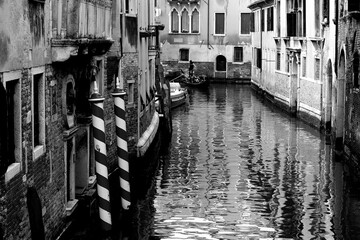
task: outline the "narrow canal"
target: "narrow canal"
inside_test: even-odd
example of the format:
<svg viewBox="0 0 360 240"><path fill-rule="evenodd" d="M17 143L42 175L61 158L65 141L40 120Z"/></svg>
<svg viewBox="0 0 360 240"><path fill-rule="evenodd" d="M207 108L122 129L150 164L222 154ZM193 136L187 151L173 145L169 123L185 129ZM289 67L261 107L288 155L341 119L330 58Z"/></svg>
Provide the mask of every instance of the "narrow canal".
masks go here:
<svg viewBox="0 0 360 240"><path fill-rule="evenodd" d="M317 131L264 102L251 90L250 86L236 85L210 85L209 90L191 90L188 104L173 110L173 134L168 151L160 157L159 169L155 173L154 181L144 198L138 200L131 227L123 233L122 239L160 239L164 240L187 239L334 239L360 239L360 206L359 185L354 184L341 160L335 157L330 145L326 144L325 137Z"/></svg>

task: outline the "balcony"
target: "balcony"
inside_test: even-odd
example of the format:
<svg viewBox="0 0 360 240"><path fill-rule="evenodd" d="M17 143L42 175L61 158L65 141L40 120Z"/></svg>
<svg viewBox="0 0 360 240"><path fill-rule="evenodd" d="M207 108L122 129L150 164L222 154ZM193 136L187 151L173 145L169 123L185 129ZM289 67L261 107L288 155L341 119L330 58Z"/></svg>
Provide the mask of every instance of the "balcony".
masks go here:
<svg viewBox="0 0 360 240"><path fill-rule="evenodd" d="M78 1L54 0L52 7L52 38L51 42L52 48L52 55L53 61L66 61L71 56L81 54L91 54L96 55L105 53L110 47L113 41L111 38L112 25L111 24L111 3L107 3L103 1L96 1L82 0Z"/></svg>

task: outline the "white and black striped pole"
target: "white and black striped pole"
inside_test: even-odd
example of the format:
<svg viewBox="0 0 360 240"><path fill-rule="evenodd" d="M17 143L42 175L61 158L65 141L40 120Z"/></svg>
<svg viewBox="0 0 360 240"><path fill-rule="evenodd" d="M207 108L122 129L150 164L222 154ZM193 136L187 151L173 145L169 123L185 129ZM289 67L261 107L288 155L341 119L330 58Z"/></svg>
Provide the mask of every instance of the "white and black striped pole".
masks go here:
<svg viewBox="0 0 360 240"><path fill-rule="evenodd" d="M125 211L129 209L131 204L130 189L129 163L128 158L127 132L126 128L125 111L125 104L124 97L126 94L124 90L120 88L120 83L118 77L116 80L116 87L112 95L114 98L114 109L116 121L117 148L118 162L120 170L120 176L121 198L122 207Z"/></svg>
<svg viewBox="0 0 360 240"><path fill-rule="evenodd" d="M97 189L99 208L99 213L101 224L102 230L107 231L111 230L112 223L111 219L110 196L109 188L107 156L105 140L105 132L104 113L103 106L104 98L99 94L97 86L96 81L94 81L94 92L91 96L89 100L92 104L92 119L93 131L94 143L95 155L96 167L97 185Z"/></svg>

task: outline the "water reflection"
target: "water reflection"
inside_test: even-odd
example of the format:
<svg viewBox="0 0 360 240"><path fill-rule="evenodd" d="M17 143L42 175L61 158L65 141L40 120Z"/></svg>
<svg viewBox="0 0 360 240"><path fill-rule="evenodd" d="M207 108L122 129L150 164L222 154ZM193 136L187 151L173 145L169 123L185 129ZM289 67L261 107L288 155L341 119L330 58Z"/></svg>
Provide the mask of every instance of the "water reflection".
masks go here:
<svg viewBox="0 0 360 240"><path fill-rule="evenodd" d="M359 191L340 160L335 159L330 146L325 144L325 139L315 130L264 103L254 94L248 86L230 85L211 85L208 91L191 90L189 104L173 111L173 134L169 151L160 157L161 166L146 197L136 203L136 212L134 223L136 227L136 239L249 239L272 238L307 239L356 239L360 232Z"/></svg>

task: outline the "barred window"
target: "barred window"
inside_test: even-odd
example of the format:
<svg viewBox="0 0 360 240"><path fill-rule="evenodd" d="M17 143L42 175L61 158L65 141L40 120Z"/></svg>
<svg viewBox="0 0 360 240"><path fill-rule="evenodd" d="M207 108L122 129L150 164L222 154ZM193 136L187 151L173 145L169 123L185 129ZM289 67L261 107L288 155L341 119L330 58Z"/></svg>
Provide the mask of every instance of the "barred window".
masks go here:
<svg viewBox="0 0 360 240"><path fill-rule="evenodd" d="M234 62L243 62L243 47L234 47Z"/></svg>
<svg viewBox="0 0 360 240"><path fill-rule="evenodd" d="M179 50L180 52L180 61L189 61L189 49L181 49Z"/></svg>

